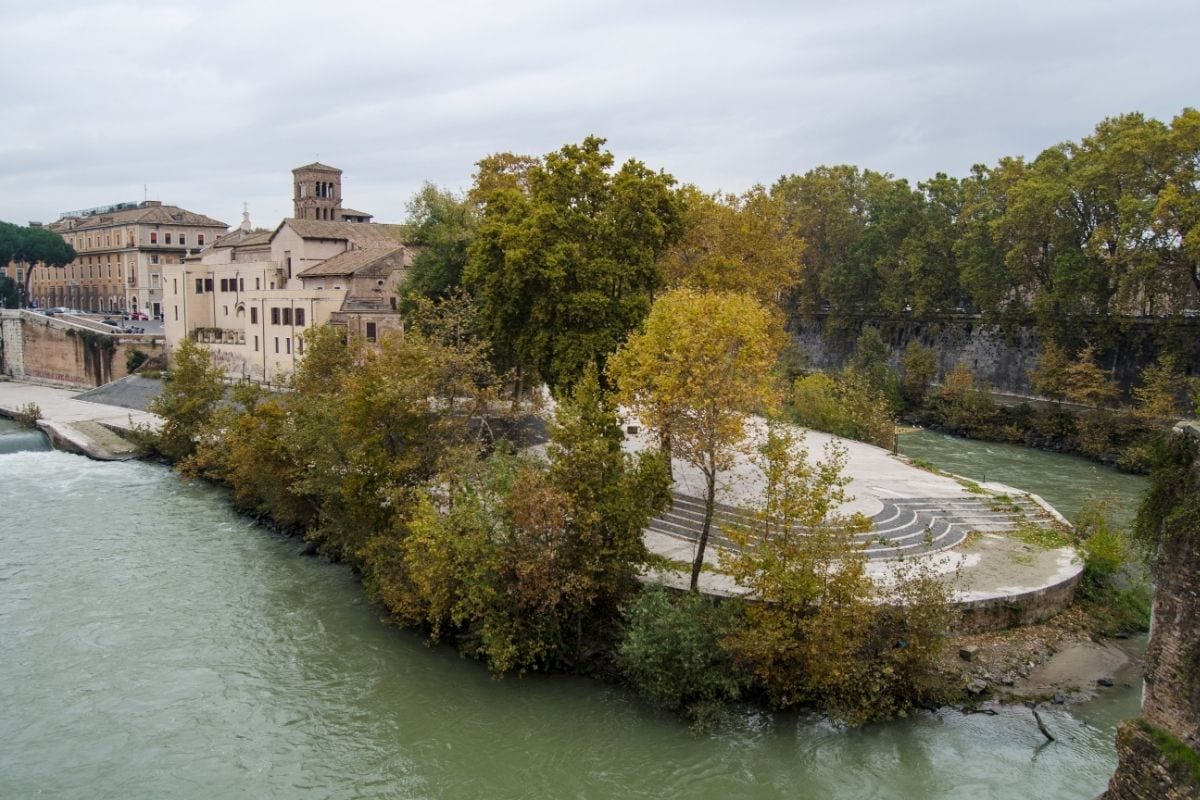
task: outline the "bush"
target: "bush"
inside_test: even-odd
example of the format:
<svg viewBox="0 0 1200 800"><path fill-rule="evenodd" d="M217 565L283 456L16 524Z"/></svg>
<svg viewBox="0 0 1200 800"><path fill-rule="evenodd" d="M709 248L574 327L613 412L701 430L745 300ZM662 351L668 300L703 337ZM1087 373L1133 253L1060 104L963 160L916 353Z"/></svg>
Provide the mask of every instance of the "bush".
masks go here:
<svg viewBox="0 0 1200 800"><path fill-rule="evenodd" d="M696 724L705 724L722 705L737 698L742 690L742 680L720 643L722 636L734 625L738 612L733 602L714 603L695 592L673 597L659 585L643 589L623 610L625 626L617 652L618 664L625 676L646 699L668 710L685 712Z"/></svg>
<svg viewBox="0 0 1200 800"><path fill-rule="evenodd" d="M143 350L133 349L126 352L126 367L127 373L133 373L144 363L150 358Z"/></svg>

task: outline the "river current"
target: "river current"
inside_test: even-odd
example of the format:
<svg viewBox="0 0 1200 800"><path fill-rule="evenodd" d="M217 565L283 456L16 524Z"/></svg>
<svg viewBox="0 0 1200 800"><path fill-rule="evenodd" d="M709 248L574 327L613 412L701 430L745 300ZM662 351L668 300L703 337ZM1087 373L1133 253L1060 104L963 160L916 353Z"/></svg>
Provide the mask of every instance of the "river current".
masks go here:
<svg viewBox="0 0 1200 800"><path fill-rule="evenodd" d="M137 462L101 463L61 452L0 452L0 798L561 798L1092 798L1103 789L1115 764L1113 738L1116 722L1137 712L1138 688L1117 690L1087 705L1041 711L1060 741L1045 746L1027 709L1010 709L994 717L949 711L848 731L807 716L733 708L710 734L695 736L674 717L654 711L618 687L570 677L491 678L482 666L385 624L345 568L298 555L299 542L278 537L234 513L219 489L182 480L162 466Z"/></svg>

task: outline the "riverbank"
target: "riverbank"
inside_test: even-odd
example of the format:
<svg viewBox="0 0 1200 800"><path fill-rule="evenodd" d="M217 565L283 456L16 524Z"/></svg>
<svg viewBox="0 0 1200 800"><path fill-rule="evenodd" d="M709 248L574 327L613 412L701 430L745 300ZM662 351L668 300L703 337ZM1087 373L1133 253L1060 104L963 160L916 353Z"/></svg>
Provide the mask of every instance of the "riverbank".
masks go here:
<svg viewBox="0 0 1200 800"><path fill-rule="evenodd" d="M0 415L17 419L29 409L36 409L38 417L35 423L50 439L55 448L83 454L98 460L127 460L138 456L138 448L127 435L137 427L158 428L162 420L154 414L133 407L113 405L107 402L94 402L81 398L90 393L56 387L5 380L0 382Z"/></svg>
<svg viewBox="0 0 1200 800"><path fill-rule="evenodd" d="M1043 702L1066 704L1085 702L1116 687L1130 688L1140 682L1146 639L1144 632L1110 637L1103 634L1103 622L1094 616L1088 606L1080 602L1046 622L1007 630L956 636L951 639L941 656L940 669L963 689L962 700L969 705L990 701L1002 703Z"/></svg>

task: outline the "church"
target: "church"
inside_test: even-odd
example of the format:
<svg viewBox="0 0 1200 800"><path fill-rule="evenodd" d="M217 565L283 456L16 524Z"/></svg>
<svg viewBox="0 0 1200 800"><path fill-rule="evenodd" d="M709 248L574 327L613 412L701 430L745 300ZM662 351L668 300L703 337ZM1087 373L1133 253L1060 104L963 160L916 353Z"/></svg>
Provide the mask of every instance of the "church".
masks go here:
<svg viewBox="0 0 1200 800"><path fill-rule="evenodd" d="M285 381L303 356L302 332L312 325L332 324L371 342L402 325L397 308L397 287L405 277L417 250L403 242L403 226L371 222L372 215L342 206L342 170L316 162L293 170L293 217L282 220L274 230L253 229L246 211L240 226L178 264L163 266L163 317L168 351L187 337L205 344L229 377L276 385Z"/></svg>

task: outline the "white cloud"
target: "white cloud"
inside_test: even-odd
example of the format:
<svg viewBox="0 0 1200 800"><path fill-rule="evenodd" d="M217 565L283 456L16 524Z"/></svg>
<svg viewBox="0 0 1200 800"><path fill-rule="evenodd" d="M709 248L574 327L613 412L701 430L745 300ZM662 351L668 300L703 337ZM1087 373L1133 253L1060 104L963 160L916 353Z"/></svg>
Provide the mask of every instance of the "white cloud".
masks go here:
<svg viewBox="0 0 1200 800"><path fill-rule="evenodd" d="M346 203L391 221L402 218L406 200L424 180L465 188L478 158L500 150L540 154L592 133L605 136L618 159L634 157L709 189L737 190L824 163L853 163L920 181L940 170L956 175L1005 155L1031 155L1060 140L1081 138L1103 117L1134 110L1167 119L1189 104L1200 73L1189 37L1200 17L1194 2L1166 0L1149 13L1133 2L809 2L683 2L358 3L342 6L325 2L58 2L5 10L6 46L0 52L0 96L6 98L0 136L0 220L50 219L67 209L140 198L145 183L153 196L236 224L245 199L256 223L269 225L290 212L290 168L319 157L344 169Z"/></svg>

